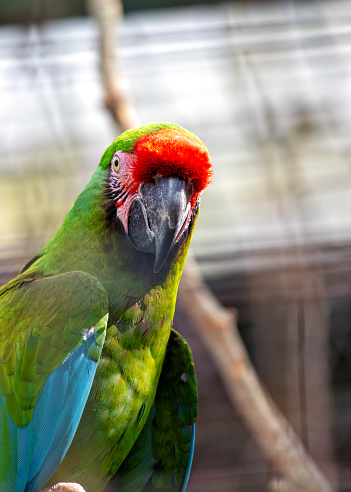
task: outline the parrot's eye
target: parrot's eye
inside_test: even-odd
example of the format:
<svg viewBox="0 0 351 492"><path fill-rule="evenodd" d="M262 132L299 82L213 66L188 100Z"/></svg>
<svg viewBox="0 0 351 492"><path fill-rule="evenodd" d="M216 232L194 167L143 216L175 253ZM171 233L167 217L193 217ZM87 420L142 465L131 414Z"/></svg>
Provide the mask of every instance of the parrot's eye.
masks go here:
<svg viewBox="0 0 351 492"><path fill-rule="evenodd" d="M114 171L119 171L120 169L120 160L118 156L115 156L112 161L112 164Z"/></svg>

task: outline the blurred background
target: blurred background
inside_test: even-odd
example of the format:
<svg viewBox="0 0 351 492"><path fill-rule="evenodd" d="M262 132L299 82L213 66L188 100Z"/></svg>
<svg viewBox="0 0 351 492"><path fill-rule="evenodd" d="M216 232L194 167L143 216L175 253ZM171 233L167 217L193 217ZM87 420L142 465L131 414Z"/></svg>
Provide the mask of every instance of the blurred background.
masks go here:
<svg viewBox="0 0 351 492"><path fill-rule="evenodd" d="M304 445L337 491L351 491L351 140L351 4L347 1L254 1L210 2L198 1L126 0L117 53L126 86L141 122L173 121L197 134L209 148L214 168L213 183L203 197L199 219L192 247L208 285L224 306L238 309L240 332L261 380L303 441ZM103 102L104 94L99 67L99 31L83 0L14 0L0 3L0 284L7 282L51 238L79 192L94 171L105 148L117 137L114 123ZM205 347L179 306L174 326L187 337L194 353L199 385L200 403L195 456L188 492L264 491L274 471L230 402Z"/></svg>

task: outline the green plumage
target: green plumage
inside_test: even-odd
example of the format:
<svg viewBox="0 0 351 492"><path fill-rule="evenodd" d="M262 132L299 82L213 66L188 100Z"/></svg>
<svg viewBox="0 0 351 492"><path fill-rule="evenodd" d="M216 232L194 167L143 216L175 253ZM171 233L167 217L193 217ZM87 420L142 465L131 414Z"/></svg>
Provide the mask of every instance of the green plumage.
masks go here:
<svg viewBox="0 0 351 492"><path fill-rule="evenodd" d="M122 492L127 492L132 490L145 492L150 490L175 492L180 490L184 481L184 472L187 468L193 442L192 427L197 415L197 397L195 372L191 352L185 340L176 332L172 329L167 348L167 353L158 385L155 400L146 423L130 453L119 469L117 475L117 491Z"/></svg>
<svg viewBox="0 0 351 492"><path fill-rule="evenodd" d="M155 254L138 250L132 243L125 228L115 215L117 205L116 190L111 191L112 173L111 160L118 149L132 160L135 143L139 138L170 130L191 145L204 146L195 136L175 125L155 124L126 132L107 149L95 174L79 196L58 232L46 247L25 267L20 276L0 289L0 394L6 397L8 415L19 428L28 425L46 379L75 349L86 342L82 334L95 328L95 343L88 346L88 356L94 361L99 360L88 400L73 441L65 457L48 484L66 481L81 483L88 492L101 492L120 468L118 491L180 491L185 478L192 449L192 426L195 422L197 403L195 374L190 351L185 341L175 331L170 338L177 291L198 210L198 199L192 199L189 218L159 271L154 271ZM191 174L187 173L185 189L185 197L191 193ZM183 178L175 177L171 183L180 183ZM176 155L174 167L178 165L181 155Z"/></svg>

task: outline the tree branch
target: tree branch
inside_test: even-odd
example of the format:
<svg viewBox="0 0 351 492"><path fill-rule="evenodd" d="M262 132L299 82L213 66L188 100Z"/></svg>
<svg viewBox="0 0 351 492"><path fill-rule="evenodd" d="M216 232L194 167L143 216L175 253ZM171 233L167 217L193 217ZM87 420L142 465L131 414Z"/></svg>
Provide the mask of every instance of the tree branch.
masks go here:
<svg viewBox="0 0 351 492"><path fill-rule="evenodd" d="M122 131L139 126L136 110L129 98L128 80L120 66L116 54L116 45L118 41L117 31L120 25L123 9L121 0L87 0L90 12L91 12L98 24L100 37L100 69L105 92L104 99L105 105L108 110Z"/></svg>
<svg viewBox="0 0 351 492"><path fill-rule="evenodd" d="M198 330L216 364L229 396L267 456L289 483L274 490L287 490L299 492L331 492L331 487L321 474L315 464L302 445L300 440L288 422L281 413L268 394L263 388L250 362L236 326L236 313L223 308L204 283L194 260L189 257L181 281L179 292L179 299Z"/></svg>

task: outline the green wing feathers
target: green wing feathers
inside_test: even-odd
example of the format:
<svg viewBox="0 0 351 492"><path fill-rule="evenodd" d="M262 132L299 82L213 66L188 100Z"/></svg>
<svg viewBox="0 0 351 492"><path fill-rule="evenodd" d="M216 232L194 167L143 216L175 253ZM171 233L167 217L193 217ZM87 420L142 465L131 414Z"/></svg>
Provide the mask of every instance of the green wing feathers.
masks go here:
<svg viewBox="0 0 351 492"><path fill-rule="evenodd" d="M33 409L37 402L47 377L77 348L85 341L85 334L94 327L96 344L92 344L89 348L88 354L91 359L97 361L100 356L105 337L108 312L107 296L103 288L95 278L82 272L71 272L51 277L35 279L19 277L2 288L0 293L0 395L6 396L8 413L14 423L19 427L25 427L31 420Z"/></svg>
<svg viewBox="0 0 351 492"><path fill-rule="evenodd" d="M191 461L193 449L193 427L197 414L197 389L195 371L191 351L186 341L176 332L172 330L157 390L155 401L145 425L138 439L117 473L117 492L127 492L131 490L135 492L158 491L178 492L182 489L188 470L189 461Z"/></svg>

